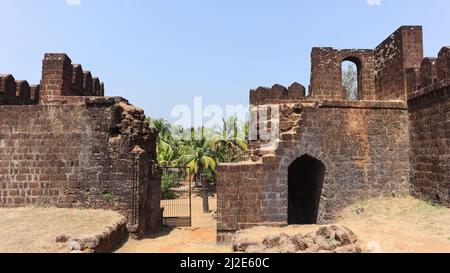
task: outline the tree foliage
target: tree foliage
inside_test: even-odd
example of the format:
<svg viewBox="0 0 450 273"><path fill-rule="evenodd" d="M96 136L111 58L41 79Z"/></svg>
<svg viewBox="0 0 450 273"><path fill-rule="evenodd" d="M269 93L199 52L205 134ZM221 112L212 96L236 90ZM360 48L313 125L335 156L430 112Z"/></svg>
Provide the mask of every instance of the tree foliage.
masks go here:
<svg viewBox="0 0 450 273"><path fill-rule="evenodd" d="M345 90L346 90L347 94L347 99L353 100L357 100L358 98L358 85L357 68L355 64L351 62L345 62L348 63L346 66L347 67L343 67L342 76L342 85Z"/></svg>
<svg viewBox="0 0 450 273"><path fill-rule="evenodd" d="M196 183L200 181L201 176L206 176L210 181L215 179L217 165L220 163L231 163L240 161L247 150L248 145L246 140L248 127L247 125L240 124L237 118L233 117L227 120L223 120L223 124L219 131L214 128L207 128L203 127L195 129L193 128L188 129L181 127L173 126L163 119L150 119L149 121L151 126L159 131L157 142L157 158L161 166L166 167L180 167L187 168L194 177Z"/></svg>

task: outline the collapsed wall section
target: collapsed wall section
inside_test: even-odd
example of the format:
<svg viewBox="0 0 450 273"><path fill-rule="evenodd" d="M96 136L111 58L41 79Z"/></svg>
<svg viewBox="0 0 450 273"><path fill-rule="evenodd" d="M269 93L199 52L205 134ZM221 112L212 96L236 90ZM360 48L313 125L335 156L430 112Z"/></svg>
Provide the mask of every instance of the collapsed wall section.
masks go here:
<svg viewBox="0 0 450 273"><path fill-rule="evenodd" d="M129 219L129 229L139 234L158 230L161 224L160 207L160 178L156 166L156 132L150 129L142 110L135 108L125 100L120 98L84 97L60 97L48 104L14 106L10 105L0 105L0 207L16 207L32 205L51 205L60 207L113 209L122 213Z"/></svg>

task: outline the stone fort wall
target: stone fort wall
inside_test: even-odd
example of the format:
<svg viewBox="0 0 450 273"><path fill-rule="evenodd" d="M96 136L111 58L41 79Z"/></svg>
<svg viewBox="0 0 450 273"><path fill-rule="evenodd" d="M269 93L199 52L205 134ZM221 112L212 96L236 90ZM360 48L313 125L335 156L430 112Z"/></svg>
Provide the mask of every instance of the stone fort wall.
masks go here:
<svg viewBox="0 0 450 273"><path fill-rule="evenodd" d="M283 130L275 149L261 149L258 143L251 147L251 159L244 163L219 165L218 174L218 240L225 243L235 231L259 225L282 226L288 224L288 169L295 160L304 155L309 155L321 161L326 168L321 195L318 218L318 223L328 223L333 221L336 214L346 206L354 203L364 197L374 197L389 193L399 193L404 194L409 192L409 125L407 104L403 102L365 102L333 101L323 101L320 106L306 102L301 102L282 105L280 126Z"/></svg>
<svg viewBox="0 0 450 273"><path fill-rule="evenodd" d="M411 124L411 165L412 169L411 176L412 191L414 195L421 197L441 205L450 206L450 47L444 47L439 53L437 58L429 57L424 59L420 68L412 71L408 84L415 87L416 91L409 94L408 102Z"/></svg>
<svg viewBox="0 0 450 273"><path fill-rule="evenodd" d="M156 162L156 140L157 132L149 128L143 111L131 105L125 99L117 97L104 97L104 85L88 71L83 71L80 65L72 65L70 59L64 54L46 54L43 63L43 74L40 86L29 87L26 82L16 82L10 74L0 77L0 207L16 207L32 205L48 205L60 207L113 209L122 213L129 219L129 230L140 235L159 230L161 223L160 198L160 176Z"/></svg>
<svg viewBox="0 0 450 273"><path fill-rule="evenodd" d="M289 180L291 168L297 160L307 156L324 165L323 181L318 194L317 223L324 223L333 221L337 213L344 207L364 198L397 193L412 193L418 197L449 206L450 189L449 148L450 131L449 84L450 68L449 47L443 48L437 58L423 56L422 28L418 26L402 26L374 49L353 49L313 48L311 57L312 63L311 82L307 96L305 87L296 83L287 88L277 84L270 88L259 88L250 92L251 119L256 120L257 129L272 127L281 133L276 139L268 141L261 139L251 141L249 155L245 162L219 165L218 174L218 242L227 242L236 231L258 225L281 226L289 224L290 190ZM346 100L346 93L341 84L342 76L341 63L347 60L354 62L358 69L358 101ZM261 108L270 108L268 121L260 119ZM279 117L270 116L274 109L278 109Z"/></svg>

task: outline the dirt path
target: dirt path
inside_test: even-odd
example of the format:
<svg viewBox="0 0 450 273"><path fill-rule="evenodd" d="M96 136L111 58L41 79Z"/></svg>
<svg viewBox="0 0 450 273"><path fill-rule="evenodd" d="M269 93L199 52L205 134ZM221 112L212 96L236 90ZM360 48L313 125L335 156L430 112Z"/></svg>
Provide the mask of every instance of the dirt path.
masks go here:
<svg viewBox="0 0 450 273"><path fill-rule="evenodd" d="M352 229L357 235L363 249L377 252L394 253L418 253L441 252L450 253L450 208L436 207L419 200L409 197L400 197L398 198L381 198L370 200L364 200L344 210L338 222ZM202 214L202 207L201 198L195 198L193 202L193 219L194 229L182 229L168 230L152 238L140 241L130 240L117 252L134 253L215 253L230 252L230 247L217 246L215 242L216 238L216 225L211 215ZM288 233L306 233L317 230L317 226L292 226L282 230ZM260 231L264 233L279 233L281 230L268 228ZM210 199L211 210L216 210L216 199ZM376 249L370 249L369 245L376 246Z"/></svg>
<svg viewBox="0 0 450 273"><path fill-rule="evenodd" d="M139 241L131 239L121 248L116 252L121 253L223 253L230 252L230 247L217 246L216 241L216 223L211 214L204 214L202 208L202 199L199 197L195 197L192 202L193 224L193 228L188 228L166 229L150 238ZM210 198L209 201L211 211L216 211L217 203L216 198Z"/></svg>

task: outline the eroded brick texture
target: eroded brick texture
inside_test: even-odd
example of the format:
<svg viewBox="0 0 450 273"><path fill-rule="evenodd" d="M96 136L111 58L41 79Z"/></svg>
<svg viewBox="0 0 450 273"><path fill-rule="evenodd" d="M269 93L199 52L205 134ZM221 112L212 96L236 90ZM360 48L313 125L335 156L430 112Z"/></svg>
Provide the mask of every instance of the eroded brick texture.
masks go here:
<svg viewBox="0 0 450 273"><path fill-rule="evenodd" d="M318 99L346 99L346 92L342 85L342 62L347 61L351 61L357 66L358 74L358 100L406 100L407 94L406 78L411 69L419 70L423 59L422 27L418 26L404 26L400 28L374 49L346 49L340 50L327 47L318 47L312 49L311 58L311 81L310 88L311 98Z"/></svg>
<svg viewBox="0 0 450 273"><path fill-rule="evenodd" d="M41 97L44 98L55 96L104 96L104 84L98 79L100 78L92 77L91 71L83 71L82 65L76 64L73 65L71 59L65 54L47 53L44 57L43 63L41 84L40 82L41 90Z"/></svg>
<svg viewBox="0 0 450 273"><path fill-rule="evenodd" d="M306 98L306 90L304 86L298 83L294 83L287 88L283 86L277 84L269 88L263 87L259 87L256 89L250 91L250 104L255 105L259 105L288 102L294 100L298 100Z"/></svg>
<svg viewBox="0 0 450 273"><path fill-rule="evenodd" d="M34 104L38 103L39 99L39 85L30 86L27 81L16 81L12 75L9 74L5 75L0 75L0 105L23 105Z"/></svg>
<svg viewBox="0 0 450 273"><path fill-rule="evenodd" d="M346 91L341 84L342 80L342 70L341 66L343 61L351 61L355 63L358 69L358 97L362 100L375 100L375 95L374 54L373 50L350 49L342 50L338 50L331 48L312 48L311 61L312 68L311 77L311 96L315 99L347 99Z"/></svg>
<svg viewBox="0 0 450 273"><path fill-rule="evenodd" d="M281 115L301 109L297 123L287 132L282 134L277 148L270 152L260 149L252 155L251 161L240 164L225 164L218 167L218 241L228 240L227 234L231 234L235 231L258 225L282 226L287 224L288 216L288 168L297 159L304 155L309 155L321 161L326 167L326 173L320 205L318 222L325 223L332 221L335 213L347 205L351 204L362 198L377 196L388 193L409 193L409 153L408 112L405 103L383 102L364 103L358 102L329 101L319 106L312 106L308 103L301 103L285 105Z"/></svg>
<svg viewBox="0 0 450 273"><path fill-rule="evenodd" d="M377 99L382 100L406 100L407 96L406 76L407 69L420 69L420 65L423 59L423 35L421 26L402 26L378 46L375 48L375 69L376 81Z"/></svg>
<svg viewBox="0 0 450 273"><path fill-rule="evenodd" d="M320 185L317 223L333 222L340 209L363 198L400 193L409 193L450 207L450 98L450 47L444 47L436 57L423 58L422 30L421 26L402 26L373 50L338 50L331 48L313 48L312 53L312 70L309 96L299 95L278 84L271 88L259 88L250 92L250 120L256 123L249 128L258 129L255 140L250 141L249 150L244 162L220 165L218 171L218 242L229 242L235 231L258 225L281 226L289 224L290 189L289 172L297 160L306 157L315 160L325 167L323 185ZM346 60L353 61L358 67L358 101L348 101L341 85L341 63ZM272 139L262 139L261 128L267 130Z"/></svg>
<svg viewBox="0 0 450 273"><path fill-rule="evenodd" d="M92 79L89 72L82 72L81 66L77 66L73 69L69 58L64 54L45 54L41 97L35 95L33 103L26 105L17 105L9 101L0 106L0 207L16 207L32 205L49 205L61 207L112 209L121 212L128 218L130 231L140 236L150 232L158 231L161 226L160 193L160 175L156 159L156 140L157 132L150 128L143 111L119 97L103 97L103 86L97 78ZM27 98L30 90L25 82L15 82L11 76L2 77L2 87L8 96L13 94L9 84L20 86L20 90L27 90ZM19 98L23 103L26 98Z"/></svg>
<svg viewBox="0 0 450 273"><path fill-rule="evenodd" d="M450 80L445 80L438 85L432 86L421 91L419 95L410 99L409 104L411 120L411 161L412 167L411 180L413 188L413 193L417 196L426 198L426 199L443 205L450 206Z"/></svg>

